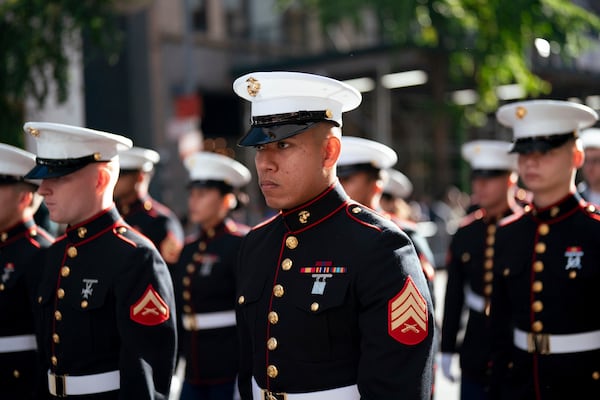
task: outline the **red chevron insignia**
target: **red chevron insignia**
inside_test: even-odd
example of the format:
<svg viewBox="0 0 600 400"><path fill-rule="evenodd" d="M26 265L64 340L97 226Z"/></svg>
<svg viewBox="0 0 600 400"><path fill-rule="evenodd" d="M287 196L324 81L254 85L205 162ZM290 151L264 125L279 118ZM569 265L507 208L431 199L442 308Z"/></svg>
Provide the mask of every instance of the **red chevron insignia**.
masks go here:
<svg viewBox="0 0 600 400"><path fill-rule="evenodd" d="M408 277L402 290L393 298L388 303L388 332L391 337L403 344L412 345L418 344L426 338L428 334L428 316L427 303L415 285L411 277Z"/></svg>
<svg viewBox="0 0 600 400"><path fill-rule="evenodd" d="M130 307L130 319L143 325L151 326L158 325L169 319L170 310L168 306L155 289L150 284L140 299Z"/></svg>

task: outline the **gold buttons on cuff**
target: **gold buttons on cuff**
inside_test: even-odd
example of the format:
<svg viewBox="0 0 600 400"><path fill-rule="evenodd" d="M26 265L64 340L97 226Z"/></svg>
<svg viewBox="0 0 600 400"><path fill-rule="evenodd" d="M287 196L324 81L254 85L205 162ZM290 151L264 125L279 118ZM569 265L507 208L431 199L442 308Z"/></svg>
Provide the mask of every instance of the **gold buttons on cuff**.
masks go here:
<svg viewBox="0 0 600 400"><path fill-rule="evenodd" d="M292 250L296 248L298 245L298 239L294 236L289 236L288 238L287 236L285 243L287 248Z"/></svg>
<svg viewBox="0 0 600 400"><path fill-rule="evenodd" d="M60 271L61 276L64 277L68 277L70 274L70 268L67 266L63 266Z"/></svg>
<svg viewBox="0 0 600 400"><path fill-rule="evenodd" d="M65 294L65 293L64 289L60 288L57 291L57 295L58 299L60 299L64 298Z"/></svg>
<svg viewBox="0 0 600 400"><path fill-rule="evenodd" d="M70 258L74 258L76 257L78 253L77 249L73 246L72 246L67 249L67 254Z"/></svg>
<svg viewBox="0 0 600 400"><path fill-rule="evenodd" d="M273 325L277 324L279 320L279 318L277 312L273 311L270 311L268 315L268 321Z"/></svg>
<svg viewBox="0 0 600 400"><path fill-rule="evenodd" d="M532 325L532 331L537 333L542 331L543 329L543 323L540 321L535 321Z"/></svg>
<svg viewBox="0 0 600 400"><path fill-rule="evenodd" d="M63 320L62 319L62 315L60 311L58 310L57 310L54 312L54 316L57 321Z"/></svg>
<svg viewBox="0 0 600 400"><path fill-rule="evenodd" d="M240 305L245 303L245 297L242 295L240 295L238 299L238 304L240 304Z"/></svg>
<svg viewBox="0 0 600 400"><path fill-rule="evenodd" d="M278 370L276 366L274 365L269 365L267 368L267 375L271 378L276 378L278 375Z"/></svg>
<svg viewBox="0 0 600 400"><path fill-rule="evenodd" d="M311 311L315 312L319 310L319 303L315 302L313 303L312 303L310 307Z"/></svg>
<svg viewBox="0 0 600 400"><path fill-rule="evenodd" d="M272 351L276 349L278 345L277 339L273 337L270 337L267 342L267 346L268 350Z"/></svg>
<svg viewBox="0 0 600 400"><path fill-rule="evenodd" d="M274 296L279 298L283 296L284 294L284 289L282 285L278 284L273 287L273 292Z"/></svg>
<svg viewBox="0 0 600 400"><path fill-rule="evenodd" d="M291 259L287 258L282 261L281 266L284 271L287 271L291 269L293 263Z"/></svg>

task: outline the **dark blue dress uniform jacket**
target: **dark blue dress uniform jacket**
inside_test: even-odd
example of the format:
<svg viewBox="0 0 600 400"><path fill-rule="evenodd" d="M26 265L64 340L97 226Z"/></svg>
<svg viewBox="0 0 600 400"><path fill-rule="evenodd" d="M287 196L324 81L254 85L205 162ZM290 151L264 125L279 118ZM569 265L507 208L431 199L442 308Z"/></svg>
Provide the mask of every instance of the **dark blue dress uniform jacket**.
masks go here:
<svg viewBox="0 0 600 400"><path fill-rule="evenodd" d="M249 227L227 219L210 231L202 231L192 237L183 248L179 261L172 271L177 303L179 342L179 352L186 360L185 380L192 384L209 385L235 381L239 367L239 347L235 323L230 326L210 329L186 330L182 325L183 316L219 312L234 311L236 302L236 286L235 269L237 254L243 236L248 232Z"/></svg>
<svg viewBox="0 0 600 400"><path fill-rule="evenodd" d="M32 301L37 269L33 259L41 250L48 247L53 241L52 237L30 219L19 223L5 231L0 232L0 338L28 335L34 336L34 320L32 312ZM4 349L0 353L0 398L13 399L31 399L36 381L36 357L35 350L14 352Z"/></svg>
<svg viewBox="0 0 600 400"><path fill-rule="evenodd" d="M350 202L340 185L336 184L310 202L294 209L282 212L267 222L252 229L243 242L239 255L238 320L242 357L239 385L242 399L251 399L251 379L255 379L260 387L275 392L300 393L330 389L357 384L363 399L429 399L431 394L434 326L431 297L416 252L409 239L395 224L361 205ZM398 293L409 295L408 308L421 323L409 324L407 320L399 327L392 323ZM315 278L314 272L329 272L329 278ZM418 310L413 306L418 303L424 308Z"/></svg>
<svg viewBox="0 0 600 400"><path fill-rule="evenodd" d="M131 204L128 205L117 203L118 210L125 221L134 228L149 238L159 250L167 263L171 264L177 261L179 254L179 250L183 246L184 238L183 229L179 220L173 211L150 196L143 198L139 198Z"/></svg>
<svg viewBox="0 0 600 400"><path fill-rule="evenodd" d="M600 318L596 307L600 304L600 215L595 206L586 203L576 194L571 194L553 206L541 209L531 208L522 217L504 222L497 232L496 245L495 276L497 280L492 297L492 310L493 348L498 362L494 362L495 376L505 398L513 400L524 399L565 399L600 398L600 350L560 353L542 354L538 351L529 352L515 347L511 337L501 336L503 329L496 332L494 328L512 324L521 331L554 335L583 333L600 330Z"/></svg>
<svg viewBox="0 0 600 400"><path fill-rule="evenodd" d="M90 219L69 228L46 252L42 278L36 301L41 356L46 369L58 375L88 375L118 370L120 374L120 390L100 394L76 397L100 399L167 399L175 361L176 348L175 304L171 278L165 263L152 243L123 222L114 206Z"/></svg>
<svg viewBox="0 0 600 400"><path fill-rule="evenodd" d="M448 276L445 295L441 338L441 351L445 353L460 353L461 374L482 385L489 385L491 370L490 322L489 317L491 298L493 290L493 266L494 246L498 220L487 217L484 209L477 209L463 218L461 225L452 237L446 259L446 268ZM468 305L465 290L468 290L484 301L474 307ZM461 329L465 308L467 308L468 317L463 339L459 343L458 336ZM514 212L508 209L503 216L509 216Z"/></svg>

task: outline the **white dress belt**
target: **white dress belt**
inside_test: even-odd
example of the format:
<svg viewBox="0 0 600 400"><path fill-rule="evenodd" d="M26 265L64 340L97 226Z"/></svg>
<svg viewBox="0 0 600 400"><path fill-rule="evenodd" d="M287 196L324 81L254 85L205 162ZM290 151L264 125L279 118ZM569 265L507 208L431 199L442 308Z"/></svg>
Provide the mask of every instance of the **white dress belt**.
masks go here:
<svg viewBox="0 0 600 400"><path fill-rule="evenodd" d="M236 326L236 316L234 310L227 310L229 311L195 314L184 314L182 317L182 322L184 329L191 331Z"/></svg>
<svg viewBox="0 0 600 400"><path fill-rule="evenodd" d="M520 349L531 353L536 352L544 354L573 353L596 350L600 349L600 330L573 334L539 334L528 332L515 328L513 335L513 342L515 346Z"/></svg>
<svg viewBox="0 0 600 400"><path fill-rule="evenodd" d="M465 302L469 309L473 310L477 312L483 313L485 309L485 298L475 293L468 287L465 290Z"/></svg>
<svg viewBox="0 0 600 400"><path fill-rule="evenodd" d="M36 350L37 348L36 340L35 335L31 334L26 335L22 335L12 336L0 337L0 353L11 353L23 351L27 351Z"/></svg>
<svg viewBox="0 0 600 400"><path fill-rule="evenodd" d="M120 372L117 370L108 372L81 376L63 375L57 375L48 371L48 385L49 391L53 396L62 397L70 395L85 395L112 391L120 389Z"/></svg>
<svg viewBox="0 0 600 400"><path fill-rule="evenodd" d="M253 376L252 381L253 400L269 400L274 399L281 400L281 399L292 400L360 400L360 395L357 384L333 389L303 393L280 393L267 391L259 387Z"/></svg>

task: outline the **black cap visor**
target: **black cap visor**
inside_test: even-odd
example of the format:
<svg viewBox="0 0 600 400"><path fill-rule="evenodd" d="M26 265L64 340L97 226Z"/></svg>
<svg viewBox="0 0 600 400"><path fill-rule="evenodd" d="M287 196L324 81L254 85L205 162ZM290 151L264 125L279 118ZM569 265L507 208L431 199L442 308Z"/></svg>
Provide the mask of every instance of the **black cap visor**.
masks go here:
<svg viewBox="0 0 600 400"><path fill-rule="evenodd" d="M101 162L102 160L96 159L96 154L79 158L67 159L49 159L37 158L35 167L25 175L25 179L43 179L54 178L64 176L74 172L93 162Z"/></svg>
<svg viewBox="0 0 600 400"><path fill-rule="evenodd" d="M496 169L476 169L471 171L471 179L480 178L492 178L510 174L511 172L510 170Z"/></svg>
<svg viewBox="0 0 600 400"><path fill-rule="evenodd" d="M545 153L555 148L562 146L570 140L575 138L575 132L569 132L571 133L545 136L539 136L517 139L513 145L513 147L510 151L510 153L528 154L535 152Z"/></svg>

